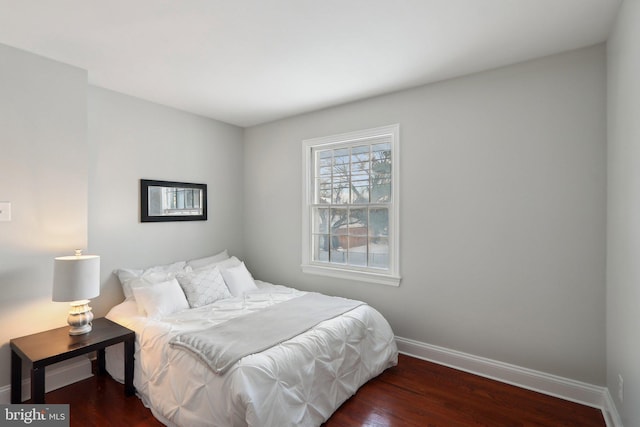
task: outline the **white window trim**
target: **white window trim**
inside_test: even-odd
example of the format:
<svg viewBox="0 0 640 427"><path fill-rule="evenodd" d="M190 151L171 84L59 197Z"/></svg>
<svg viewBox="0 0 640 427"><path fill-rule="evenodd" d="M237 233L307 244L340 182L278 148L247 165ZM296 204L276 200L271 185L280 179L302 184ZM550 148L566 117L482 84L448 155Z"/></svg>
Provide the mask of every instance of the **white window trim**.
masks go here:
<svg viewBox="0 0 640 427"><path fill-rule="evenodd" d="M302 213L302 271L306 273L367 282L392 286L399 286L401 280L400 273L399 239L400 235L399 212L400 203L399 198L399 160L400 156L399 141L399 124L386 126L341 134L304 140L302 146L302 172L303 176ZM313 164L312 149L321 146L326 147L349 143L384 135L391 135L392 155L392 203L389 222L390 231L389 236L389 250L390 264L388 272L374 272L370 270L364 271L352 267L346 268L333 264L314 262L312 258L311 225L311 215L313 191L311 185L311 178L314 165Z"/></svg>

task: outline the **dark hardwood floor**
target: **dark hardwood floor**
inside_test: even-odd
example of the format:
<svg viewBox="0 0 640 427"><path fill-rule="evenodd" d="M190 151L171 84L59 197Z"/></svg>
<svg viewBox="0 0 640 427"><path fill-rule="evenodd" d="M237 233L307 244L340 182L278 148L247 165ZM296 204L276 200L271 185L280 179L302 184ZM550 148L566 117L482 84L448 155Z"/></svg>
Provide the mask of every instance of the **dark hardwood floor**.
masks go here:
<svg viewBox="0 0 640 427"><path fill-rule="evenodd" d="M399 365L388 370L362 387L357 394L343 404L323 426L328 427L347 427L362 426L379 427L414 426L418 427L517 426L549 426L604 427L605 423L600 410L529 391L400 354ZM70 403L71 426L117 426L140 427L162 426L137 397L124 397L124 387L107 376L97 376L46 394L47 403Z"/></svg>

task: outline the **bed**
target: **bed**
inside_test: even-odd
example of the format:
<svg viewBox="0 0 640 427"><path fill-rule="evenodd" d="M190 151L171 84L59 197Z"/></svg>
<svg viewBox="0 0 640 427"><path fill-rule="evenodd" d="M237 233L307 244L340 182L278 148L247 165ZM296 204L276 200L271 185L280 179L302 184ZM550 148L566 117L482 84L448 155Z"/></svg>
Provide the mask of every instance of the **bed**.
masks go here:
<svg viewBox="0 0 640 427"><path fill-rule="evenodd" d="M210 345L218 344L227 328L252 318L254 322L245 333L230 332L242 343L257 341L256 336L279 331L281 322L273 320L276 313L290 310L289 306L314 295L292 288L254 280L240 261L225 254L143 270L117 270L127 299L110 310L106 317L136 332L134 384L138 395L158 420L168 426L278 426L318 426L328 419L334 411L366 382L397 363L397 349L390 325L379 312L364 303L347 304L343 311L317 323L290 337L282 336L272 345L257 352L238 356L218 371L191 347L182 345L191 336L210 337ZM106 368L116 380L123 381L123 347L114 346L107 349ZM265 312L270 315L268 322L258 323ZM175 287L176 281L182 287L182 298ZM208 280L196 280L208 271ZM201 290L206 286L208 296L203 298ZM258 334L250 338L251 330Z"/></svg>

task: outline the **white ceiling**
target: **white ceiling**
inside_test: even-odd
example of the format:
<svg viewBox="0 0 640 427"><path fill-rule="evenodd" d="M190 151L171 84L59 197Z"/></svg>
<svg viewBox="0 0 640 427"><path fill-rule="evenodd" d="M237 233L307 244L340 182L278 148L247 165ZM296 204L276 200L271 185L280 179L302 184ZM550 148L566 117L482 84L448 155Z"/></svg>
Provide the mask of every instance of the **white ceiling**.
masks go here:
<svg viewBox="0 0 640 427"><path fill-rule="evenodd" d="M602 42L606 39L621 0L0 0L0 42L88 70L91 84L245 127L309 111Z"/></svg>

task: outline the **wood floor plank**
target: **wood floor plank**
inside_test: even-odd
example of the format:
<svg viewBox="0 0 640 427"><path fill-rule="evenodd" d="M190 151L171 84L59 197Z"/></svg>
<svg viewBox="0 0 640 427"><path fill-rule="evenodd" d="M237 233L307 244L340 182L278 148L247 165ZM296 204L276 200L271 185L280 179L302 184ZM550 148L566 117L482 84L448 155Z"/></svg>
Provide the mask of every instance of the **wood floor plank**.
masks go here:
<svg viewBox="0 0 640 427"><path fill-rule="evenodd" d="M601 410L519 388L400 354L399 364L367 383L338 409L322 427L451 427L498 426L513 427L526 426L549 427L563 426L570 427L606 427ZM46 394L47 403L69 403L71 410L71 426L112 426L157 427L162 426L137 397L124 397L124 386L106 376L96 376Z"/></svg>

